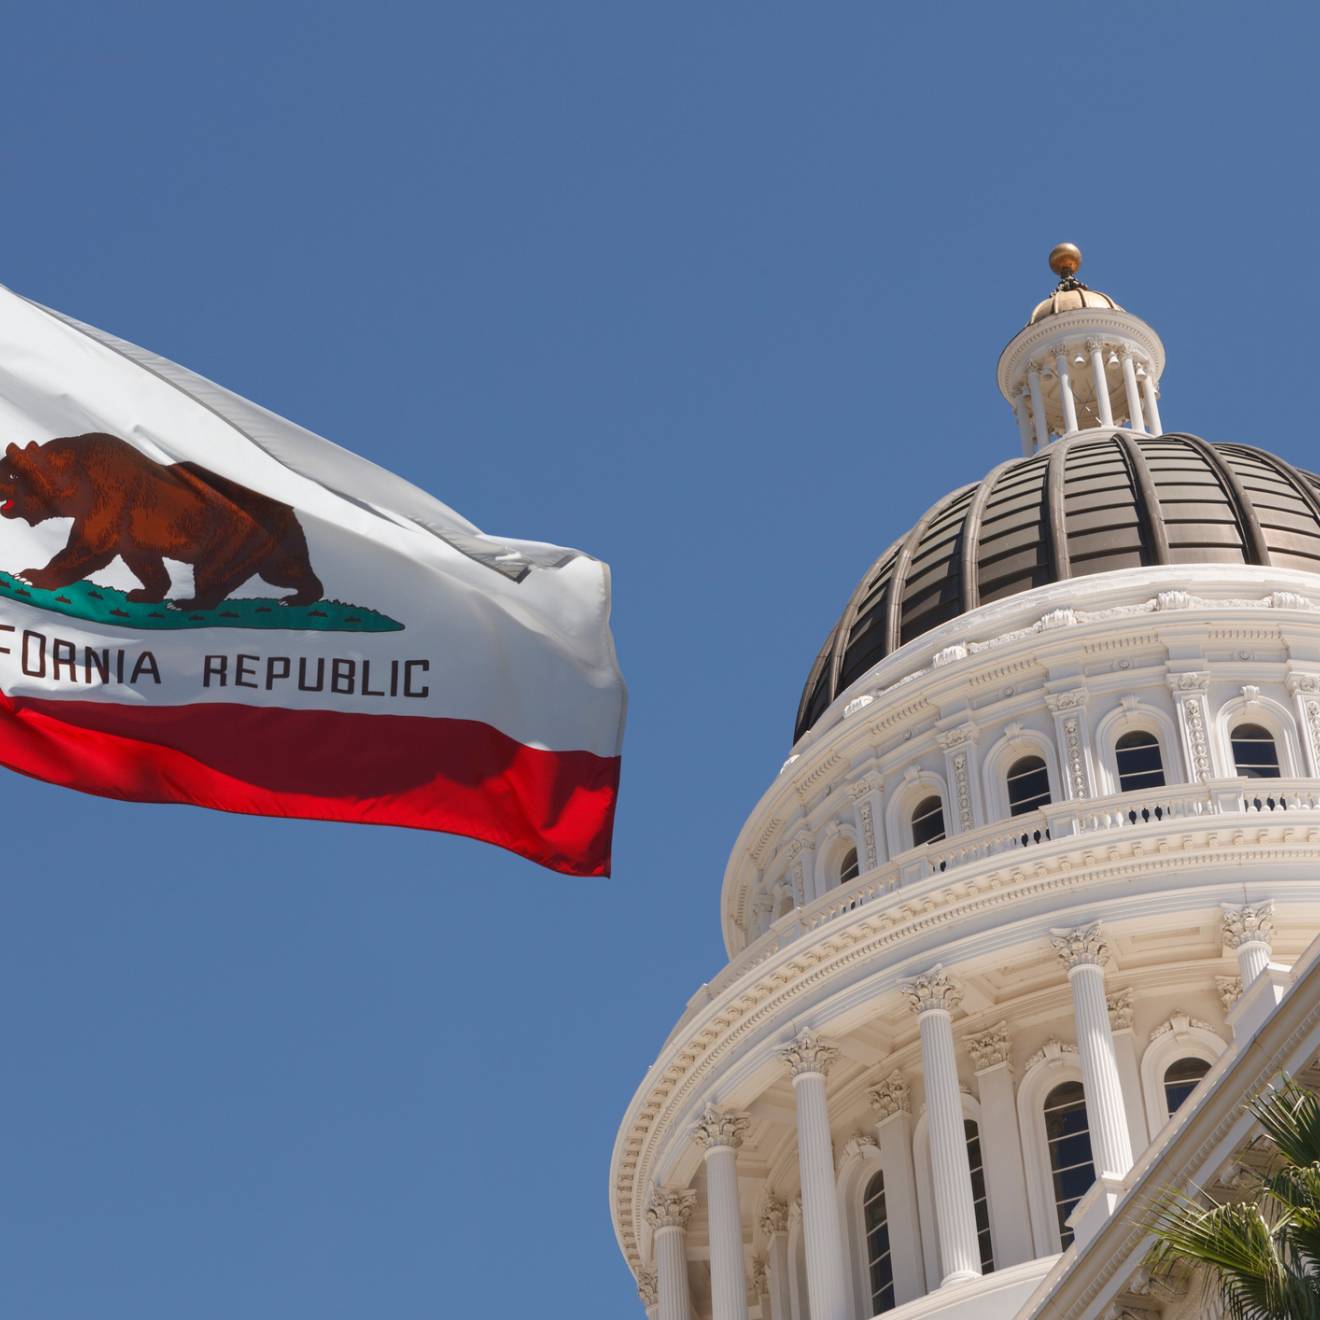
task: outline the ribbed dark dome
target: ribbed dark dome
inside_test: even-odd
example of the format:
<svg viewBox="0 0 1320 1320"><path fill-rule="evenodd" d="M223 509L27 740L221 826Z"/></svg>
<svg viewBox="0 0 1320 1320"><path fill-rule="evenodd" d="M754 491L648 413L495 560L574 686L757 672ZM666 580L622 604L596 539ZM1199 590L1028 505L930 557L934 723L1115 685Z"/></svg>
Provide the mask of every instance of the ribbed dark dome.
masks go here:
<svg viewBox="0 0 1320 1320"><path fill-rule="evenodd" d="M921 634L980 605L1050 583L1084 575L1146 565L1212 563L1271 565L1320 572L1320 478L1259 449L1235 444L1212 444L1188 434L1077 438L1057 442L1039 454L1002 463L977 484L966 486L941 499L908 533L893 544L863 578L813 666L799 707L794 740L811 728L837 696L880 659Z"/></svg>

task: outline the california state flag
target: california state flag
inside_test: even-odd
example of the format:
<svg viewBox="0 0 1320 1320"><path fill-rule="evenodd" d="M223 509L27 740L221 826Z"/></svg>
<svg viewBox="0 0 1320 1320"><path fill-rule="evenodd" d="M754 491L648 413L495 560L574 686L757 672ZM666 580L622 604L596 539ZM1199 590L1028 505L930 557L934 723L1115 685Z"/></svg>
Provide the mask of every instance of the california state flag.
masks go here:
<svg viewBox="0 0 1320 1320"><path fill-rule="evenodd" d="M566 873L608 874L625 698L609 628L609 575L605 565L575 550L486 536L443 504L389 472L161 358L0 288L0 764L89 793L142 801L188 803L235 812L410 826L474 836Z"/></svg>

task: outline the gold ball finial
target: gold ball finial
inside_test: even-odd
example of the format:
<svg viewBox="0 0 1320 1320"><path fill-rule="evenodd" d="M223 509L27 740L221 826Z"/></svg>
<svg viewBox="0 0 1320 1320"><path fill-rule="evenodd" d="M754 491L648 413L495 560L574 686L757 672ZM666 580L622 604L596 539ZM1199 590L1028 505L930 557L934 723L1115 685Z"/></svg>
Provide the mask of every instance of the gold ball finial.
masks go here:
<svg viewBox="0 0 1320 1320"><path fill-rule="evenodd" d="M1052 271L1062 279L1066 279L1075 275L1082 263L1082 254L1080 248L1071 243L1065 242L1056 245L1049 254L1049 265Z"/></svg>

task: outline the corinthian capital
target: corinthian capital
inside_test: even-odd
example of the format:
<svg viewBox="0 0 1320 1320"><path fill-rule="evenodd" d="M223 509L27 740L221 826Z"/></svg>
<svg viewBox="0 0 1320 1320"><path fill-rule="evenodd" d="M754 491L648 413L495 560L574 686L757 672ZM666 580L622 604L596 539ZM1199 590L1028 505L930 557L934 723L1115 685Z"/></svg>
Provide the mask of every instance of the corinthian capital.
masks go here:
<svg viewBox="0 0 1320 1320"><path fill-rule="evenodd" d="M1002 1064L1008 1064L1010 1060L1010 1043L1006 1021L1001 1021L986 1031L967 1038L967 1044L977 1072Z"/></svg>
<svg viewBox="0 0 1320 1320"><path fill-rule="evenodd" d="M787 1234L789 1226L789 1209L787 1203L771 1194L766 1201L762 1210L759 1223L762 1234L768 1240L779 1234Z"/></svg>
<svg viewBox="0 0 1320 1320"><path fill-rule="evenodd" d="M1225 947L1235 951L1240 945L1253 942L1271 945L1274 936L1273 901L1267 900L1257 904L1239 906L1223 905L1222 928L1222 940Z"/></svg>
<svg viewBox="0 0 1320 1320"><path fill-rule="evenodd" d="M778 1056L785 1064L794 1078L809 1073L826 1074L838 1056L838 1049L811 1030L803 1030L792 1043L778 1051Z"/></svg>
<svg viewBox="0 0 1320 1320"><path fill-rule="evenodd" d="M642 1269L637 1272L636 1278L639 1296L645 1308L650 1308L658 1304L658 1287L656 1271Z"/></svg>
<svg viewBox="0 0 1320 1320"><path fill-rule="evenodd" d="M926 973L900 983L899 990L908 1000L911 1010L918 1014L933 1010L953 1011L962 1001L962 989L937 966Z"/></svg>
<svg viewBox="0 0 1320 1320"><path fill-rule="evenodd" d="M679 1189L656 1186L652 1191L650 1200L645 1212L647 1221L653 1230L675 1227L682 1229L686 1228L696 1201L696 1192L690 1189Z"/></svg>
<svg viewBox="0 0 1320 1320"><path fill-rule="evenodd" d="M1064 965L1068 970L1087 965L1103 966L1108 961L1109 951L1098 921L1085 926L1069 930L1053 930L1050 934L1051 942Z"/></svg>
<svg viewBox="0 0 1320 1320"><path fill-rule="evenodd" d="M721 1147L730 1147L736 1150L742 1145L744 1135L750 1121L746 1115L730 1111L721 1111L708 1103L692 1131L693 1139L705 1150Z"/></svg>
<svg viewBox="0 0 1320 1320"><path fill-rule="evenodd" d="M883 1121L899 1113L911 1113L910 1089L901 1071L896 1069L869 1092L870 1104L879 1121Z"/></svg>

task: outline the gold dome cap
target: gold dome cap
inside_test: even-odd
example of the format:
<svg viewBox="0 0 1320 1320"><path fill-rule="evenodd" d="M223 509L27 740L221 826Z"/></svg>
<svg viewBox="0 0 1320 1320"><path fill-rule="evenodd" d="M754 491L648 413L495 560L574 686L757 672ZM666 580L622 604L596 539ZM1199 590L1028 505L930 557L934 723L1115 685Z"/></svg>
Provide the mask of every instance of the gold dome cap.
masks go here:
<svg viewBox="0 0 1320 1320"><path fill-rule="evenodd" d="M1060 277L1060 282L1050 296L1040 302L1031 313L1027 325L1033 325L1047 317L1062 312L1092 308L1123 310L1112 298L1100 291L1092 290L1075 277L1082 263L1082 253L1076 245L1069 243L1060 243L1051 251L1049 259L1050 268Z"/></svg>

